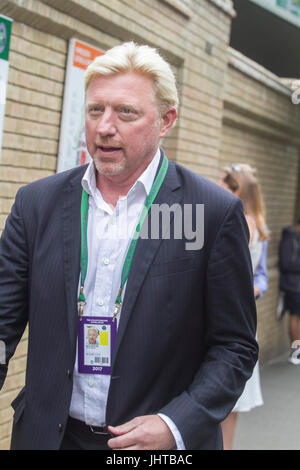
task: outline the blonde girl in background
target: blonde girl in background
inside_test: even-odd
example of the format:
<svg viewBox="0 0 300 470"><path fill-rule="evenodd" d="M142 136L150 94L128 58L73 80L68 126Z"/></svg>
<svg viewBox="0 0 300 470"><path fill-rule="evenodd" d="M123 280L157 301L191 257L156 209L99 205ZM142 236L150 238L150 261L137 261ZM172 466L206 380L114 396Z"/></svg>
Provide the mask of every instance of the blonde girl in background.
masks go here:
<svg viewBox="0 0 300 470"><path fill-rule="evenodd" d="M240 198L243 202L245 217L248 224L250 235L249 247L254 276L254 293L256 298L260 297L267 289L268 285L268 279L266 266L267 246L269 237L265 220L265 210L263 198L259 182L256 176L256 170L247 164L234 164L224 168L224 173L220 185ZM232 449L238 414L240 412L246 412L258 406L263 405L263 400L260 383L259 366L258 361L252 375L248 381L242 394L238 400L233 410L226 419L222 422L222 428L224 444L224 449L228 451Z"/></svg>

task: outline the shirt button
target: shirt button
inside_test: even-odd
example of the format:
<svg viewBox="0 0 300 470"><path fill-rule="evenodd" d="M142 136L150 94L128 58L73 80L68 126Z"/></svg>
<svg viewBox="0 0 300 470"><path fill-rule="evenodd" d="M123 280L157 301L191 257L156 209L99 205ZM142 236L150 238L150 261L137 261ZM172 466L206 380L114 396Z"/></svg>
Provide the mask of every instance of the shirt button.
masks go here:
<svg viewBox="0 0 300 470"><path fill-rule="evenodd" d="M97 303L99 306L103 306L104 305L104 301L100 298L97 299Z"/></svg>
<svg viewBox="0 0 300 470"><path fill-rule="evenodd" d="M93 380L90 380L88 383L88 384L90 387L94 387L95 383Z"/></svg>
<svg viewBox="0 0 300 470"><path fill-rule="evenodd" d="M107 265L109 264L109 259L108 258L104 258L103 261L104 264Z"/></svg>

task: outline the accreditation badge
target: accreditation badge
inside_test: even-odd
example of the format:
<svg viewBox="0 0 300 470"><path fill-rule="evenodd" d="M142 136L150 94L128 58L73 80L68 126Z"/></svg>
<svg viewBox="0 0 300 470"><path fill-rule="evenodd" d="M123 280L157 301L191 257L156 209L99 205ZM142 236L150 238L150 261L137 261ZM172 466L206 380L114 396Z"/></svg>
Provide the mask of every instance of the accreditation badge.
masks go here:
<svg viewBox="0 0 300 470"><path fill-rule="evenodd" d="M79 321L78 342L78 369L79 373L98 374L103 374L107 375L111 374L112 360L117 331L117 321L113 322L111 317L96 317L82 316Z"/></svg>

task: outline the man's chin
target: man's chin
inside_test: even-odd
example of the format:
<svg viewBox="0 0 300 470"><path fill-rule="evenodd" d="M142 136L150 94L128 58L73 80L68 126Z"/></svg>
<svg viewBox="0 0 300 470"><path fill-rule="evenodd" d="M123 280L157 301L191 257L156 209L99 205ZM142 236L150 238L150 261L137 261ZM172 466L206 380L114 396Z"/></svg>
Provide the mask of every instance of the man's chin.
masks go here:
<svg viewBox="0 0 300 470"><path fill-rule="evenodd" d="M116 176L121 175L124 171L125 170L125 166L124 162L115 163L107 162L103 162L95 161L94 159L94 162L97 172L102 175L107 176Z"/></svg>

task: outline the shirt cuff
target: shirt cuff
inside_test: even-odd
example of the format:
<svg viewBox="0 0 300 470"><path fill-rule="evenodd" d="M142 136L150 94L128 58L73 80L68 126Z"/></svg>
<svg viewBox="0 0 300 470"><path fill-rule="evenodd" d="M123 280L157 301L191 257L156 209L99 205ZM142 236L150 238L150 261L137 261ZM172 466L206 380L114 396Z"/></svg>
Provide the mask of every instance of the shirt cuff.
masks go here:
<svg viewBox="0 0 300 470"><path fill-rule="evenodd" d="M180 433L177 427L171 419L167 416L163 414L159 413L158 414L158 415L167 425L172 433L176 443L176 449L179 450L186 450L185 447L185 446Z"/></svg>

